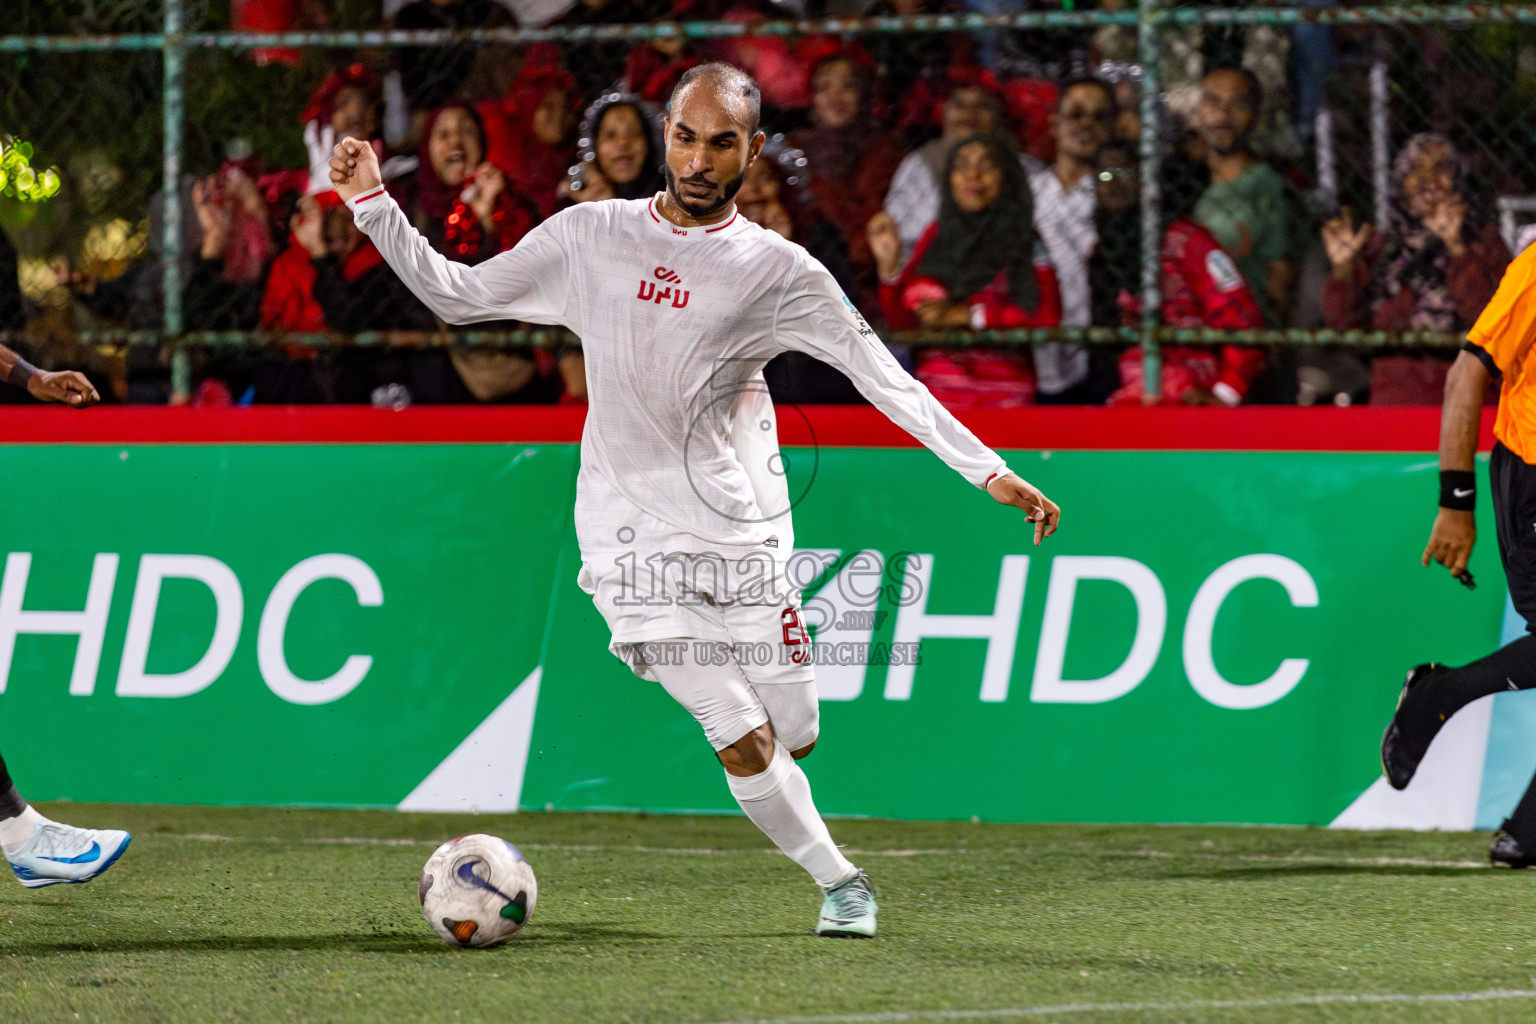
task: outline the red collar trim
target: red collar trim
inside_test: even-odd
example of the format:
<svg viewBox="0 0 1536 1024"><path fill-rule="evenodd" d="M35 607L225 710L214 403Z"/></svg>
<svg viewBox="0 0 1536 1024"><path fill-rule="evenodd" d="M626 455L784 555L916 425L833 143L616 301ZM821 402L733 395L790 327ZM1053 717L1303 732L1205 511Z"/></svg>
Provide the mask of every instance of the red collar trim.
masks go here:
<svg viewBox="0 0 1536 1024"><path fill-rule="evenodd" d="M682 228L678 227L668 220L664 220L659 214L657 208L658 196L654 196L647 202L647 211L653 220L659 225L669 228L678 235L690 235L696 232L703 234L716 233L732 226L740 215L738 210L726 223L708 228Z"/></svg>

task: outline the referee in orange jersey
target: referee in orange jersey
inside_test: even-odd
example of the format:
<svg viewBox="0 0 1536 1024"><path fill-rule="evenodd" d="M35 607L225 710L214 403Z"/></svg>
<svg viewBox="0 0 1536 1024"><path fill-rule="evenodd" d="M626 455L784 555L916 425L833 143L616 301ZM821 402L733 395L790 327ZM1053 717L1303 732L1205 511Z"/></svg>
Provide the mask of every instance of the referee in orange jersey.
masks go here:
<svg viewBox="0 0 1536 1024"><path fill-rule="evenodd" d="M1439 450L1440 505L1422 561L1426 567L1434 560L1470 586L1466 569L1475 541L1474 504L1478 488L1474 466L1483 397L1490 379L1502 380L1490 467L1490 481L1500 553L1514 607L1528 624L1528 634L1481 660L1457 669L1433 662L1409 670L1396 713L1382 738L1382 766L1392 787L1406 788L1435 735L1452 714L1472 701L1497 692L1536 687L1536 585L1536 343L1536 247L1529 248L1510 264L1496 293L1477 320L1450 371L1445 389ZM1524 868L1536 864L1536 784L1535 780L1494 838L1489 854L1493 864Z"/></svg>

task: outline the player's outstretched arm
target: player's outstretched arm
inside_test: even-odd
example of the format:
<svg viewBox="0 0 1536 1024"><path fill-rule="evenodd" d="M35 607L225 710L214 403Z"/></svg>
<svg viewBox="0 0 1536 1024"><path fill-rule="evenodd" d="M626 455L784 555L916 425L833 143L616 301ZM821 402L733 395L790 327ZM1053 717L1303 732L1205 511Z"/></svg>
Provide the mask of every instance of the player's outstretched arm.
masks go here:
<svg viewBox="0 0 1536 1024"><path fill-rule="evenodd" d="M516 320L569 326L564 317L568 286L564 248L548 220L534 229L513 248L473 267L448 260L417 230L384 189L377 157L369 143L348 137L336 145L329 172L334 188L353 210L356 226L368 235L395 273L426 306L450 325L498 320Z"/></svg>
<svg viewBox="0 0 1536 1024"><path fill-rule="evenodd" d="M100 401L100 394L83 374L75 371L42 371L30 365L16 353L5 346L0 346L0 377L12 384L25 390L38 400L56 402L76 407L84 407Z"/></svg>
<svg viewBox="0 0 1536 1024"><path fill-rule="evenodd" d="M1490 376L1482 362L1473 352L1461 351L1448 373L1442 414L1439 460L1441 472L1466 474L1465 488L1453 488L1451 500L1472 497L1475 492L1473 477L1483 398ZM1442 565L1454 576L1460 576L1466 569L1476 541L1475 517L1471 508L1442 507L1438 510L1429 541L1420 561L1427 567L1433 561Z"/></svg>
<svg viewBox="0 0 1536 1024"><path fill-rule="evenodd" d="M1060 508L1038 489L1012 472L1005 472L987 484L987 491L998 503L1023 509L1026 513L1028 520L1034 524L1034 543L1037 547L1044 538L1051 536L1057 530L1060 518Z"/></svg>
<svg viewBox="0 0 1536 1024"><path fill-rule="evenodd" d="M974 485L986 489L996 502L1024 509L1033 525L1036 545L1056 531L1061 510L1039 490L1008 470L1001 457L983 444L897 362L842 293L832 276L817 261L802 252L800 272L788 282L779 313L776 332L780 343L813 356L843 371L864 397Z"/></svg>

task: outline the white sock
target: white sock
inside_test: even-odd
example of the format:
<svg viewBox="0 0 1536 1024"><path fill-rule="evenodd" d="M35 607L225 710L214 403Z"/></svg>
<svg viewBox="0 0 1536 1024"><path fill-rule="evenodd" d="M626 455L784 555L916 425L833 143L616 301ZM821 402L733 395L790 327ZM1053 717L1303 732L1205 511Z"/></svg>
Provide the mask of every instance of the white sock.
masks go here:
<svg viewBox="0 0 1536 1024"><path fill-rule="evenodd" d="M807 871L822 888L829 888L846 880L858 870L841 854L814 804L808 779L782 743L776 743L773 757L765 771L755 776L739 777L727 774L727 780L734 797L748 817L788 856Z"/></svg>
<svg viewBox="0 0 1536 1024"><path fill-rule="evenodd" d="M47 820L30 803L20 815L0 820L0 846L7 854L16 851L31 838L37 824Z"/></svg>

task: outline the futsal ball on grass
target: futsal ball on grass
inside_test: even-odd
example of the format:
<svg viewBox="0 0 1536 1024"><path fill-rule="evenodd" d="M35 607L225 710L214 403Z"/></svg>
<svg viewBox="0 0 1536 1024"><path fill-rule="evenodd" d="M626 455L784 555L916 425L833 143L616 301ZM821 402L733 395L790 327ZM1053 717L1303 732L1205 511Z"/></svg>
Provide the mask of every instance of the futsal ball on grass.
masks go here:
<svg viewBox="0 0 1536 1024"><path fill-rule="evenodd" d="M515 845L500 838L480 833L457 838L439 846L430 856L421 875L418 893L423 915L434 930L447 944L458 947L489 948L508 941L525 926L535 907L537 885L533 869Z"/></svg>

